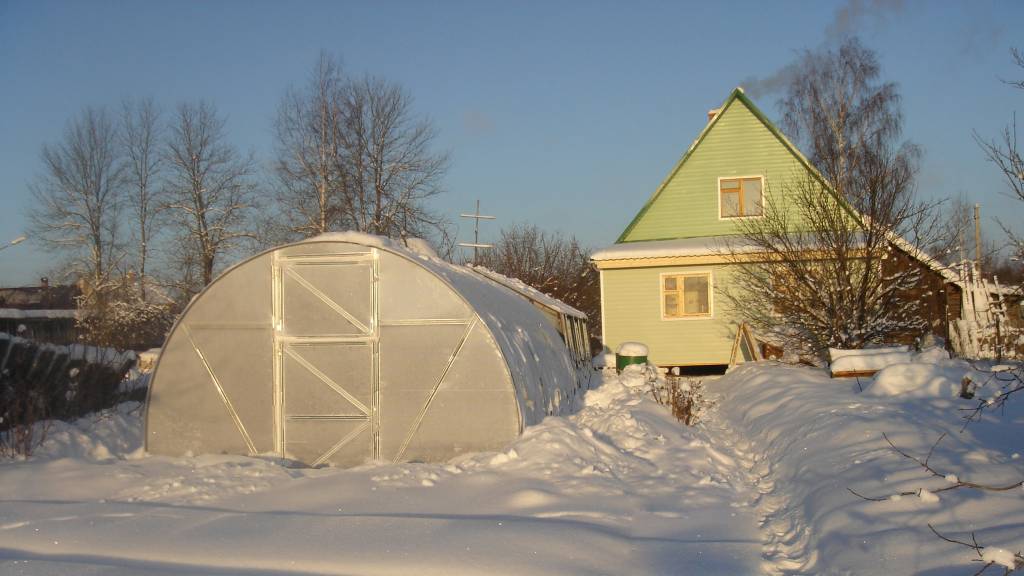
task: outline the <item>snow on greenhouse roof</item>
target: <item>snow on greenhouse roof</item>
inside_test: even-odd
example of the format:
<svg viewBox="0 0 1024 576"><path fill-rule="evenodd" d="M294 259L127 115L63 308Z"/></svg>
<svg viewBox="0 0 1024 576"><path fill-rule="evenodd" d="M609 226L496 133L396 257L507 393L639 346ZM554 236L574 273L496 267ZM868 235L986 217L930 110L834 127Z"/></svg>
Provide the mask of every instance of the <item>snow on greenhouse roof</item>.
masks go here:
<svg viewBox="0 0 1024 576"><path fill-rule="evenodd" d="M493 282L511 290L521 296L561 313L586 319L586 314L559 300L543 293L518 279L509 277L481 266L460 266L441 259L424 240L416 238L409 239L406 244L384 237L356 232L330 232L311 238L307 241L336 241L353 243L382 248L399 253L413 260L428 261L436 266L447 267L460 272L470 270Z"/></svg>
<svg viewBox="0 0 1024 576"><path fill-rule="evenodd" d="M482 266L472 266L468 268L503 286L507 287L530 300L561 313L579 318L586 319L586 314L555 298L541 292L518 279L506 276Z"/></svg>

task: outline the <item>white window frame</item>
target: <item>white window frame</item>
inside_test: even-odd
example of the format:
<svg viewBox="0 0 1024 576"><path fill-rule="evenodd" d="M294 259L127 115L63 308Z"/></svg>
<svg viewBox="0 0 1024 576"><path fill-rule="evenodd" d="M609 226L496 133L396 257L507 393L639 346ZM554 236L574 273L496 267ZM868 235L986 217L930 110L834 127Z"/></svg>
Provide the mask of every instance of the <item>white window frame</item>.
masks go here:
<svg viewBox="0 0 1024 576"><path fill-rule="evenodd" d="M721 176L717 178L715 192L717 200L717 215L719 221L733 221L738 220L763 218L767 208L767 199L765 181L765 176L762 174L751 174L749 175ZM721 191L721 183L723 180L750 179L759 178L761 182L761 192L762 196L761 201L762 211L760 215L742 216L722 216ZM742 184L741 182L740 193L742 195Z"/></svg>
<svg viewBox="0 0 1024 576"><path fill-rule="evenodd" d="M658 291L659 305L662 321L682 321L705 320L714 318L714 274L712 269L695 269L693 270L680 270L660 273L658 280ZM704 276L706 275L708 279L708 306L709 312L706 314L674 316L670 317L666 315L664 291L664 279L668 276Z"/></svg>

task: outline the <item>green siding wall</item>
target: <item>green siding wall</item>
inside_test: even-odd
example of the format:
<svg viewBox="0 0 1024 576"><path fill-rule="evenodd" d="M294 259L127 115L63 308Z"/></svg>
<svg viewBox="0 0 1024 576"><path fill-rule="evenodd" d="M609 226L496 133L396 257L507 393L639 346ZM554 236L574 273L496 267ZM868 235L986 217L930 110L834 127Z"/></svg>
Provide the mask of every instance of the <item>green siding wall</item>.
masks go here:
<svg viewBox="0 0 1024 576"><path fill-rule="evenodd" d="M604 342L612 352L623 342L634 341L645 343L650 349L649 361L661 365L728 364L737 325L732 321L720 291L729 282L731 265L715 265L711 266L682 266L602 270L603 291ZM664 273L683 273L709 270L712 272L713 294L713 316L709 319L685 319L661 320L661 308L660 275Z"/></svg>
<svg viewBox="0 0 1024 576"><path fill-rule="evenodd" d="M740 99L733 99L719 119L686 161L668 181L658 196L623 239L624 242L737 234L735 221L719 220L718 203L718 181L719 177L761 175L765 177L765 194L768 202L781 202L779 196L786 186L798 179L806 178L808 173L801 163L779 139L768 129Z"/></svg>

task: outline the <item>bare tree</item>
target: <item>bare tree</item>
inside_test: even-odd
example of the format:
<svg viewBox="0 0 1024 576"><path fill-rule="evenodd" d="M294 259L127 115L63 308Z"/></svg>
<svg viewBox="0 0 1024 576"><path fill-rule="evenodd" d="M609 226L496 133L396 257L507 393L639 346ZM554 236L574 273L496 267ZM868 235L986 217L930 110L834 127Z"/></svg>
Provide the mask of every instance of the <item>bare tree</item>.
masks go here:
<svg viewBox="0 0 1024 576"><path fill-rule="evenodd" d="M998 138L984 139L975 132L975 139L988 158L1003 175L1009 189L1007 194L1024 202L1024 160L1018 147L1016 117L1015 113L1010 123ZM1017 259L1024 261L1024 238L1019 237L1015 231L1005 224L1001 224L1011 240ZM1024 70L1024 53L1017 49L1011 49L1011 56L1018 67ZM1024 91L1024 79L1004 82L1008 85Z"/></svg>
<svg viewBox="0 0 1024 576"><path fill-rule="evenodd" d="M580 246L575 237L566 237L559 233L548 233L533 225L514 225L501 231L500 238L491 250L484 251L479 258L479 264L508 277L517 279L541 292L563 301L588 315L591 334L600 334L600 291L598 274L591 265L589 251Z"/></svg>
<svg viewBox="0 0 1024 576"><path fill-rule="evenodd" d="M817 171L801 171L768 191L762 217L736 221L743 239L726 250L732 262L739 264L734 288L725 293L727 302L759 332L802 354L819 354L829 347L859 348L864 345L922 333L926 327L914 299L900 297L919 283L922 271L913 258L921 246L934 246L936 240L928 235L937 214L933 207L916 201L914 181L920 151L912 144L899 141L902 123L895 84L879 82L879 67L874 53L851 38L836 51L806 52L800 57L782 103L783 128L806 154Z"/></svg>
<svg viewBox="0 0 1024 576"><path fill-rule="evenodd" d="M430 120L414 118L412 110L412 98L400 87L378 78L367 76L348 85L345 91L344 114L344 129L341 134L348 176L346 202L342 219L342 227L395 238L430 237L446 222L427 208L426 201L442 192L441 181L448 168L448 156L431 150L436 132Z"/></svg>
<svg viewBox="0 0 1024 576"><path fill-rule="evenodd" d="M344 116L346 83L339 62L322 52L307 85L302 91L289 90L280 102L275 127L277 158L274 163L274 171L280 186L277 197L281 207L288 233L306 238L342 227L342 217L347 205L347 186L346 151L343 146Z"/></svg>
<svg viewBox="0 0 1024 576"><path fill-rule="evenodd" d="M159 111L150 97L136 102L126 100L122 105L122 120L121 141L126 161L125 175L128 186L127 199L134 221L133 239L135 244L134 258L136 267L139 296L142 302L146 301L147 267L157 226L160 207L155 185L163 167L163 157L159 149L161 137Z"/></svg>
<svg viewBox="0 0 1024 576"><path fill-rule="evenodd" d="M100 292L108 283L122 256L119 234L119 219L123 203L122 178L123 173L116 125L104 108L86 108L66 126L62 140L58 144L44 146L42 150L43 174L30 186L36 203L30 210L31 235L50 249L65 254L70 258L72 271L86 280L86 295Z"/></svg>
<svg viewBox="0 0 1024 576"><path fill-rule="evenodd" d="M239 246L240 240L253 237L247 220L253 204L255 187L250 178L255 169L252 156L240 156L236 149L225 141L225 123L213 106L205 102L180 104L170 128L166 147L167 169L167 206L177 224L177 264L185 267L178 269L178 287L187 296L210 283L220 258Z"/></svg>

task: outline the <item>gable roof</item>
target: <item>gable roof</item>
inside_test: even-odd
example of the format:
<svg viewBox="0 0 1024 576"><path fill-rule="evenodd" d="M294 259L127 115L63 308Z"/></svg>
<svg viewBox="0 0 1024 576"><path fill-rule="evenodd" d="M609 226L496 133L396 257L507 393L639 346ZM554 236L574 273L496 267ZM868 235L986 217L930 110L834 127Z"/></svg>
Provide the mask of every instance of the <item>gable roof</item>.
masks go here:
<svg viewBox="0 0 1024 576"><path fill-rule="evenodd" d="M738 101L746 107L763 125L799 162L816 181L854 218L866 222L868 217L858 212L847 200L837 193L828 181L806 157L745 94L743 88L738 86L730 94L688 149L616 241L616 245L643 242L643 248L637 252L648 252L661 254L666 250L678 249L673 240L649 241L626 241L625 239L643 217L696 150L733 104ZM942 276L948 282L960 285L960 277L948 266L943 265L894 231L886 230L886 237L895 246ZM616 253L626 254L628 250L617 251L612 247L598 252L603 258L611 258ZM631 256L617 256L621 258L654 257L650 255L642 256L635 254Z"/></svg>
<svg viewBox="0 0 1024 576"><path fill-rule="evenodd" d="M857 217L856 213L844 200L840 199L825 179L803 154L767 117L746 95L742 87L738 87L733 90L712 119L707 123L698 136L653 194L618 238L615 244L630 242L625 239L657 200L672 180L733 104L738 101L748 109L764 126L799 162L803 167L849 211L852 216Z"/></svg>

